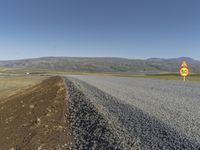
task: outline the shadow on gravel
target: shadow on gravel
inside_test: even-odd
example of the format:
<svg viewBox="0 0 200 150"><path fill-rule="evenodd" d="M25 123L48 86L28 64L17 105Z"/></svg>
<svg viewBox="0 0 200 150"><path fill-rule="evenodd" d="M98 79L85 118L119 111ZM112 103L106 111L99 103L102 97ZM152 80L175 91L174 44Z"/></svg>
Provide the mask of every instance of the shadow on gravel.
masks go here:
<svg viewBox="0 0 200 150"><path fill-rule="evenodd" d="M107 109L109 113L108 115L118 119L118 121L122 128L127 131L134 140L136 136L140 141L140 148L146 150L200 150L200 145L196 143L190 139L184 134L179 132L165 123L135 107L131 105L124 103L112 96L103 92L95 87L88 84L82 81L78 80L76 81L80 86L81 91L84 91L84 93L87 93L86 96L91 98L97 102L99 106L102 106ZM96 111L92 104L86 103L84 99L85 97L81 92L77 92L77 89L74 89L73 84L70 82L69 86L70 90L71 101L75 108L75 110L72 110L75 115L74 117L77 117L75 122L73 123L77 136L78 139L85 138L81 140L82 145L86 145L89 147L95 144L102 146L94 149L109 149L108 145L112 145L111 149L114 149L116 144L118 149L122 148L118 147L119 143L115 143L114 140L109 143L105 142L110 139L112 134L110 130L104 127L106 123L100 115ZM101 117L100 122L96 122L97 117ZM96 131L101 132L96 135ZM83 131L79 131L80 128ZM103 138L100 140L97 138ZM75 129L77 127L79 129ZM114 137L115 139L118 137Z"/></svg>

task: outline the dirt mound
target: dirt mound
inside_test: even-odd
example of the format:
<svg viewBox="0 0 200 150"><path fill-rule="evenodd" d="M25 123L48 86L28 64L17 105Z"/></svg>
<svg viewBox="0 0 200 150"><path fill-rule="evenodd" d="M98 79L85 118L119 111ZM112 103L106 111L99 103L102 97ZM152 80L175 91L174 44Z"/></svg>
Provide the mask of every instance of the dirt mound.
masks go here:
<svg viewBox="0 0 200 150"><path fill-rule="evenodd" d="M0 105L0 149L9 150L19 150L27 149L31 150L38 149L36 150L46 149L51 150L59 149L68 148L72 142L70 126L67 118L69 114L68 113L68 106L66 98L66 93L65 86L61 77L52 77L35 86L24 91L16 94L11 97L7 98L5 103L1 104Z"/></svg>

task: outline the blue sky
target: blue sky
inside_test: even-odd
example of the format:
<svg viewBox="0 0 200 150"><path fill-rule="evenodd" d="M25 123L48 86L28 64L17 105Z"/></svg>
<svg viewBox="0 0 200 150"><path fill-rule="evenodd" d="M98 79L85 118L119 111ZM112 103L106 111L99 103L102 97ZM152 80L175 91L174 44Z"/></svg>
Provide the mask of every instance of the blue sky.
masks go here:
<svg viewBox="0 0 200 150"><path fill-rule="evenodd" d="M200 60L200 0L0 0L0 60L28 58L48 56L76 56L89 57L96 56L136 58L143 59L151 57L159 57L166 58L186 56L195 58Z"/></svg>

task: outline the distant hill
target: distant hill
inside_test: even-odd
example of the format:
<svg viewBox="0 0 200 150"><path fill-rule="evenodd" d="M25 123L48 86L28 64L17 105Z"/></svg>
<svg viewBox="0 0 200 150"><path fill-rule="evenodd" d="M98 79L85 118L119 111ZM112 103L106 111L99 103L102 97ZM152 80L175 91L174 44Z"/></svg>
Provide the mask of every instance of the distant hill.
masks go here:
<svg viewBox="0 0 200 150"><path fill-rule="evenodd" d="M179 63L183 60L185 60L190 64L200 64L200 61L193 59L189 57L181 57L177 58L172 58L168 59L156 58L150 58L146 60L148 61L152 61L157 62L155 61L160 62L166 62Z"/></svg>
<svg viewBox="0 0 200 150"><path fill-rule="evenodd" d="M136 73L149 73L172 72L177 72L179 69L179 67L181 60L187 60L189 64L190 70L192 72L196 73L200 73L200 61L187 57L173 58L169 59L155 58L150 58L145 60L133 59L118 58L106 57L44 57L42 58L26 59L20 60L0 61L0 67L17 68L47 69L50 70L71 71L75 71L98 72L120 72L129 73L127 72Z"/></svg>

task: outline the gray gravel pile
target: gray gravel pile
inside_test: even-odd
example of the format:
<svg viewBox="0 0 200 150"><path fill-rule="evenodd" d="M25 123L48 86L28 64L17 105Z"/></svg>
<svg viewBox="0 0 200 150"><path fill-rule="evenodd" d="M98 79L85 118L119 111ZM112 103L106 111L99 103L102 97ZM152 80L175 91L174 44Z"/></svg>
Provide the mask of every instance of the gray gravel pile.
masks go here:
<svg viewBox="0 0 200 150"><path fill-rule="evenodd" d="M121 129L126 130L129 135L133 140L138 139L139 143L140 143L139 148L146 150L168 149L183 150L185 149L190 150L200 149L200 145L191 140L185 135L177 131L163 122L135 107L128 104L124 103L110 95L103 92L95 87L88 84L78 80L70 79L75 83L77 87L86 94L86 96L93 100L92 103L96 103L96 106L98 106L103 110L103 114L106 115L105 118L109 118L109 120L117 126L121 126ZM123 136L122 134L118 136ZM103 105L104 109L102 109Z"/></svg>
<svg viewBox="0 0 200 150"><path fill-rule="evenodd" d="M125 135L125 139L119 138L121 133L114 128L109 123L109 121L104 118L104 117L91 102L80 90L76 88L72 82L67 79L66 78L66 83L69 97L70 105L70 114L71 114L70 118L73 135L75 140L74 142L74 146L72 146L72 149L88 150L93 149L105 150L110 149L108 150L133 149L140 149L133 145L131 139L131 138ZM131 148L132 145L134 148Z"/></svg>

